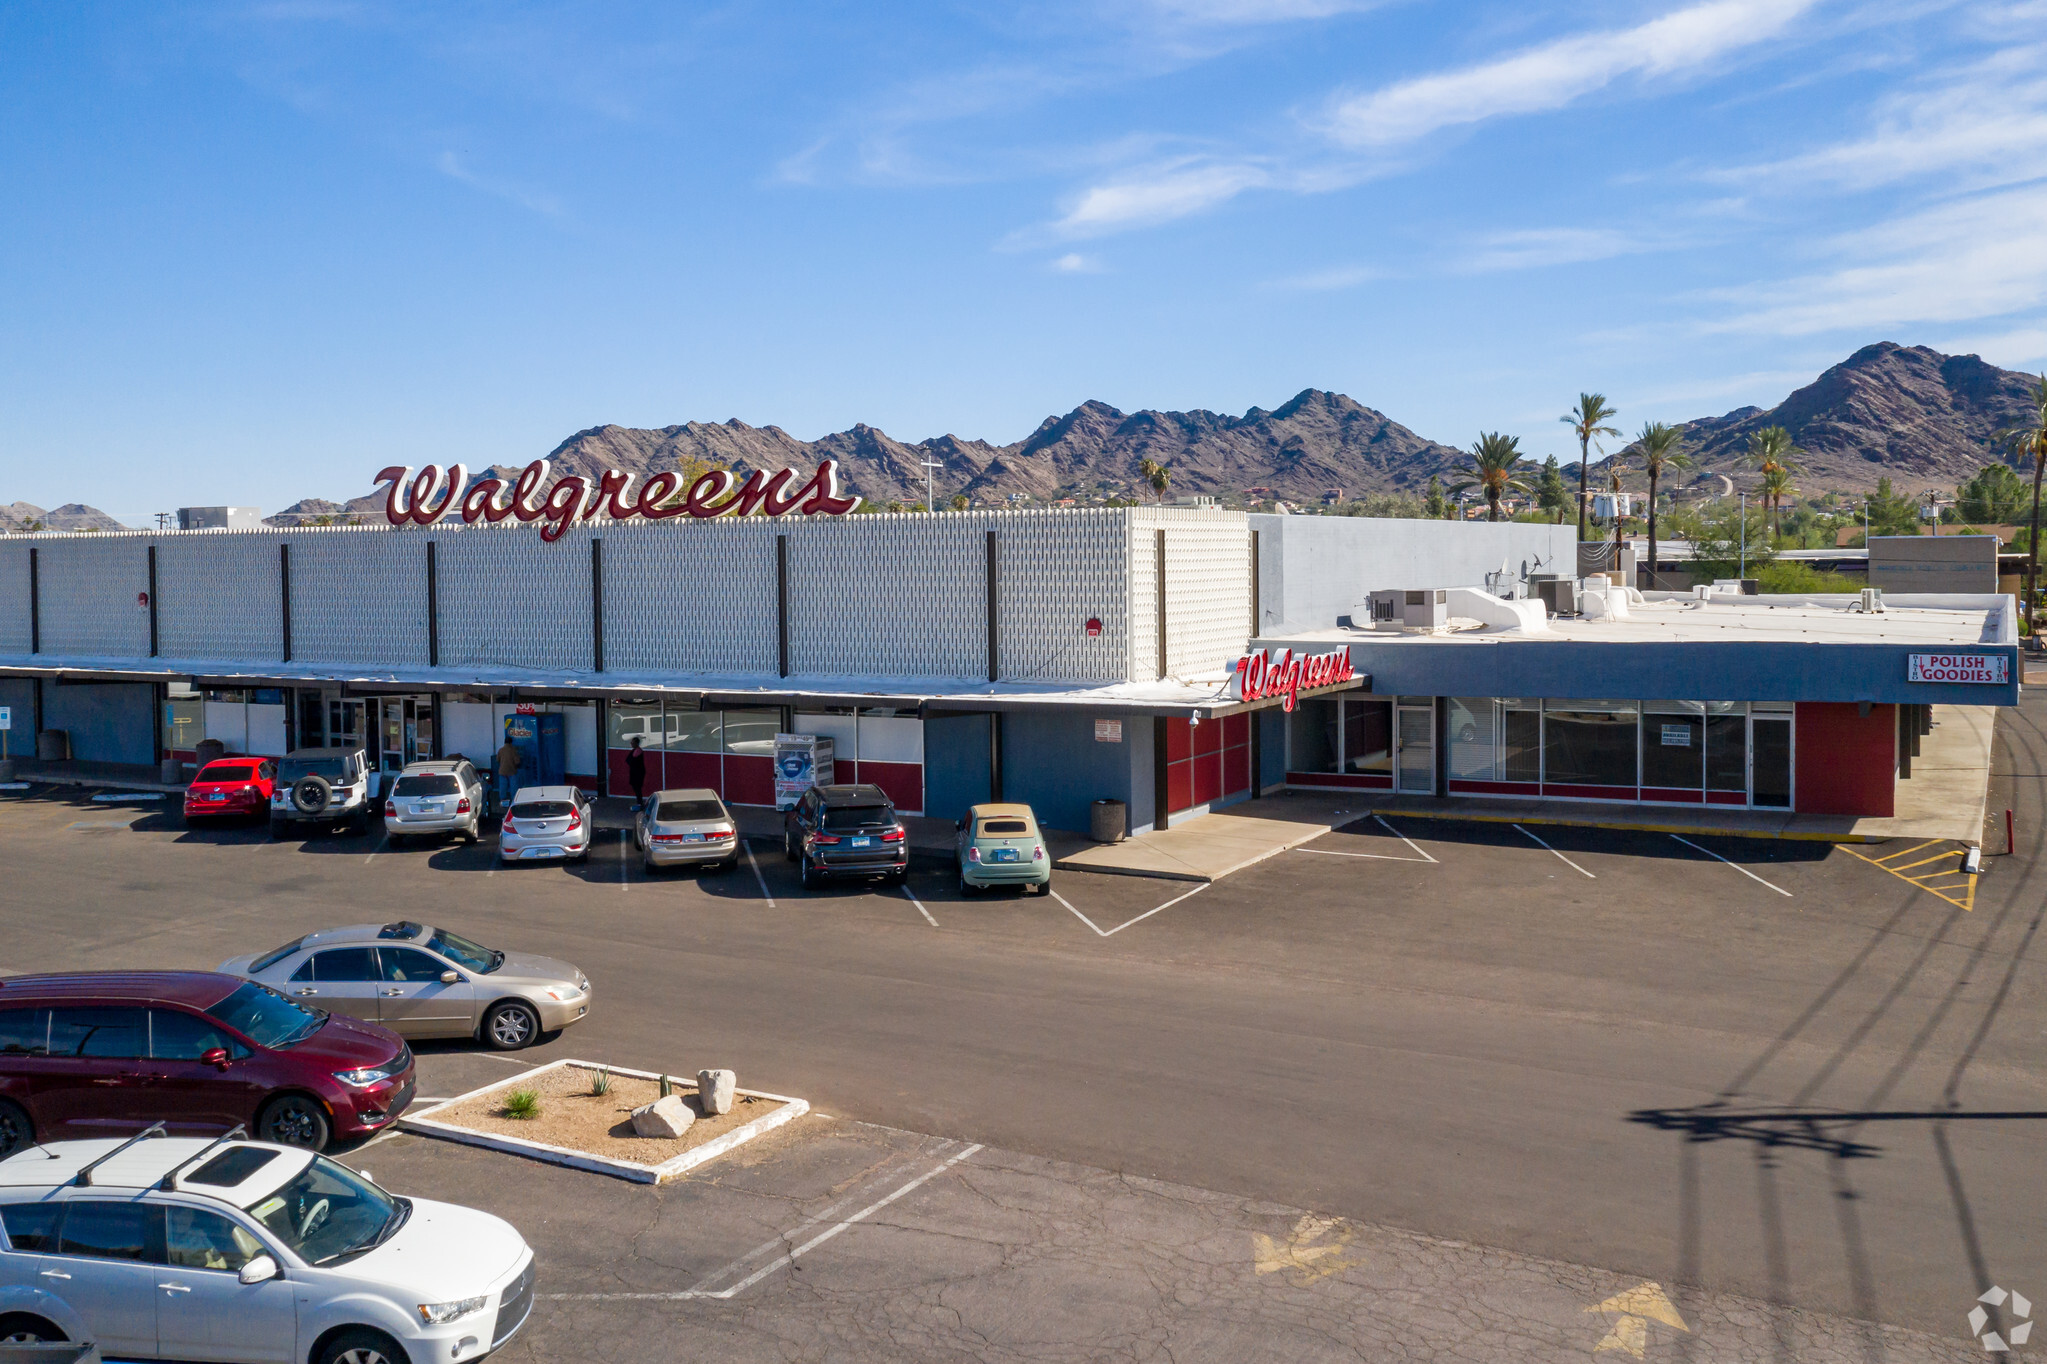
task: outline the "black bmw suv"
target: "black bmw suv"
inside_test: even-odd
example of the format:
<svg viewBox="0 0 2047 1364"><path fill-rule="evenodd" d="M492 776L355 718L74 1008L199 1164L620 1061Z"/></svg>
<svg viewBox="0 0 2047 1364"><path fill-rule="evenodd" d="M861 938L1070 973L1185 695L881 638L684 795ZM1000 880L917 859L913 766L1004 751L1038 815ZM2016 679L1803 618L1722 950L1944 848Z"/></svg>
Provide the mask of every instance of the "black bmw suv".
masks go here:
<svg viewBox="0 0 2047 1364"><path fill-rule="evenodd" d="M836 877L886 878L891 884L901 885L907 874L907 833L887 796L875 785L825 785L811 788L785 816L785 856L800 865L803 885L810 888Z"/></svg>

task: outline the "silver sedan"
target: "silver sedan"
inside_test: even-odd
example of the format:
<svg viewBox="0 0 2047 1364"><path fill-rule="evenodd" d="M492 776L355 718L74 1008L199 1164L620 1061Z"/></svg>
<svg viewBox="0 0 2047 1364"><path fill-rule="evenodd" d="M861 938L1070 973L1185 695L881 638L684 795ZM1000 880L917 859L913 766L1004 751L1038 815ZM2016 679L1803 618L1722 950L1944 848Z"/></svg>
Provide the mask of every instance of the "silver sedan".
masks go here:
<svg viewBox="0 0 2047 1364"><path fill-rule="evenodd" d="M379 925L357 925L310 933L263 954L230 958L218 970L267 985L296 1002L376 1023L409 1039L476 1037L498 1050L517 1050L586 1016L592 995L588 977L571 964L547 957L490 949L446 929L404 921Z"/></svg>
<svg viewBox="0 0 2047 1364"><path fill-rule="evenodd" d="M542 860L583 859L588 856L594 829L594 810L590 796L577 787L564 785L521 787L501 822L499 838L499 859L504 862Z"/></svg>
<svg viewBox="0 0 2047 1364"><path fill-rule="evenodd" d="M635 812L635 837L647 872L674 865L697 865L712 871L728 871L735 867L741 854L734 818L718 796L708 788L658 791L642 802Z"/></svg>

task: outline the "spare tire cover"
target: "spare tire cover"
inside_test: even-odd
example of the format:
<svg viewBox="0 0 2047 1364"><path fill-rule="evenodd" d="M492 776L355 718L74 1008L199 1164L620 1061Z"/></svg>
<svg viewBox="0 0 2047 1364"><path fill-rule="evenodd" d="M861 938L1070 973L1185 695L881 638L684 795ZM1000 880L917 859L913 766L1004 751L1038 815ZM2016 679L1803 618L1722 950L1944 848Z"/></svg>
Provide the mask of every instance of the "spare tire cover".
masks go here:
<svg viewBox="0 0 2047 1364"><path fill-rule="evenodd" d="M330 783L319 775L308 775L295 783L292 789L292 802L296 809L305 814L317 814L326 810L331 802L332 790Z"/></svg>

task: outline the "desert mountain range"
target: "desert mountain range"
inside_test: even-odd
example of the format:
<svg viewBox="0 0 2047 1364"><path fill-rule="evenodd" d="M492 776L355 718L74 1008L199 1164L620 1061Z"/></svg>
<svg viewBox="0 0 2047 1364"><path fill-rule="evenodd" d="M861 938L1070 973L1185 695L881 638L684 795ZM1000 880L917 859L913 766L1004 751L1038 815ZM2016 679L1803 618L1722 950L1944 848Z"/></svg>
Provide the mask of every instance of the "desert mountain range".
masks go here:
<svg viewBox="0 0 2047 1364"><path fill-rule="evenodd" d="M1092 399L1008 445L948 435L906 444L865 423L806 442L773 425L691 422L653 430L604 425L576 432L547 453L556 476L575 472L593 480L612 467L645 476L663 469L721 465L739 472L810 467L826 457L839 459L844 483L874 503L922 504L925 460L942 462L934 480L941 504L962 491L978 503L1006 502L1015 493L1031 501L1151 496L1138 467L1148 457L1171 467L1169 496L1214 495L1233 505L1274 498L1313 505L1338 488L1345 500L1371 493L1419 494L1433 475L1451 481L1469 464L1464 448L1428 439L1344 394L1309 388L1274 409L1253 408L1240 416L1205 411L1128 413ZM1736 466L1751 433L1782 424L1802 450L1796 484L1805 493L1866 490L1887 475L1904 491L1951 488L2000 455L1995 433L2023 418L2033 377L1963 356L1885 342L1864 347L1770 409L1747 407L1685 423L1685 450L1695 463L1688 480L1718 487L1720 474L1748 487L1757 476ZM273 522L381 517L382 496L374 493L341 502L309 497L269 519ZM116 527L103 513L76 503L49 513L18 503L0 511L0 530L16 529L32 515L51 528ZM1529 441L1531 456L1576 457L1568 431L1559 423L1550 438ZM1648 414L1630 411L1624 395L1613 394L1618 426L1632 432ZM515 478L521 460L471 473ZM1623 439L1607 442L1606 455L1630 463ZM1560 394L1559 413L1576 396Z"/></svg>

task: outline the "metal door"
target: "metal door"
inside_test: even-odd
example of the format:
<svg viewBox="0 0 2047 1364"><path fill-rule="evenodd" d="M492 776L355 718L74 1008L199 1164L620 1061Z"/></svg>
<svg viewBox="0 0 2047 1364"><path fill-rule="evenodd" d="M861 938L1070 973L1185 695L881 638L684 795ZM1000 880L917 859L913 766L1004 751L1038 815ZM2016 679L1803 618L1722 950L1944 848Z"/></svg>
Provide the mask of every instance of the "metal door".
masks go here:
<svg viewBox="0 0 2047 1364"><path fill-rule="evenodd" d="M1411 706L1404 697L1397 709L1397 754L1398 790L1405 793L1433 794L1435 789L1434 707L1430 701Z"/></svg>

